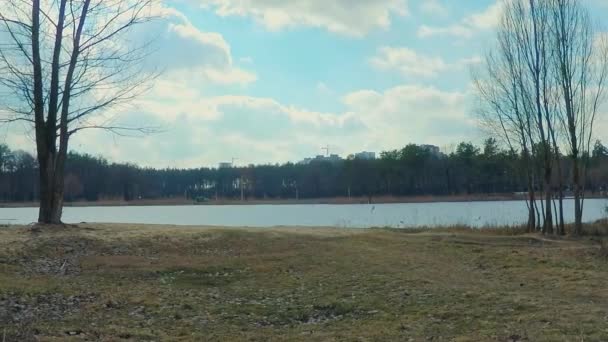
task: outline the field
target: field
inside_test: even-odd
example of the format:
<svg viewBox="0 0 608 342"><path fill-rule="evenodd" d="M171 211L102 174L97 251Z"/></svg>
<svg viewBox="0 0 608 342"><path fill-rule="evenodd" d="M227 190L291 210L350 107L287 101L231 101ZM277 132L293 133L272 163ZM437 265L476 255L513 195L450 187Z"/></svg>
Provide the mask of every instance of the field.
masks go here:
<svg viewBox="0 0 608 342"><path fill-rule="evenodd" d="M608 262L606 250L591 238L553 240L534 235L514 235L509 231L477 232L460 229L425 231L318 229L299 228L258 230L193 227L182 228L153 226L81 225L55 228L9 227L0 229L0 341L98 341L193 341L515 341L608 341Z"/></svg>

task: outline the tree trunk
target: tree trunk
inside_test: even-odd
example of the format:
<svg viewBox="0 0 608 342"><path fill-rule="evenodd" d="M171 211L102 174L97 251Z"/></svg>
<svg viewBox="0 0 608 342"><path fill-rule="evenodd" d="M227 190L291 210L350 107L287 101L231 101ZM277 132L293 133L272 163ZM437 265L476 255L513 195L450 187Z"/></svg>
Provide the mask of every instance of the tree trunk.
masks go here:
<svg viewBox="0 0 608 342"><path fill-rule="evenodd" d="M38 223L45 224L61 224L61 218L62 214L64 190L63 183L63 170L57 170L55 154L50 153L46 156L40 156L39 159L41 166L39 170L40 182L40 205Z"/></svg>
<svg viewBox="0 0 608 342"><path fill-rule="evenodd" d="M52 203L52 196L53 190L52 181L55 177L49 177L49 168L47 164L46 158L40 155L39 160L40 167L39 168L40 198L40 204L38 222L45 224L50 224L52 221L52 210L53 212Z"/></svg>
<svg viewBox="0 0 608 342"><path fill-rule="evenodd" d="M575 212L575 220L574 235L582 235L582 213L581 194L580 178L579 162L578 164L579 159L576 155L572 157L573 163L573 176L574 190Z"/></svg>
<svg viewBox="0 0 608 342"><path fill-rule="evenodd" d="M535 209L536 201L534 188L533 177L530 170L528 172L528 188L529 202L530 200L529 207L528 228L528 232L533 233L536 229L536 211Z"/></svg>
<svg viewBox="0 0 608 342"><path fill-rule="evenodd" d="M544 234L553 234L553 225L552 202L552 194L550 181L545 180L545 211Z"/></svg>
<svg viewBox="0 0 608 342"><path fill-rule="evenodd" d="M556 233L561 236L565 235L564 212L563 203L564 195L564 191L562 170L559 156L558 152L557 163L558 172L559 186L559 190L558 194L559 198L558 200L559 204L559 226Z"/></svg>
<svg viewBox="0 0 608 342"><path fill-rule="evenodd" d="M527 231L530 233L534 232L536 228L536 220L535 203L535 199L534 192L530 190L529 195L530 200L529 207L529 215L528 220Z"/></svg>

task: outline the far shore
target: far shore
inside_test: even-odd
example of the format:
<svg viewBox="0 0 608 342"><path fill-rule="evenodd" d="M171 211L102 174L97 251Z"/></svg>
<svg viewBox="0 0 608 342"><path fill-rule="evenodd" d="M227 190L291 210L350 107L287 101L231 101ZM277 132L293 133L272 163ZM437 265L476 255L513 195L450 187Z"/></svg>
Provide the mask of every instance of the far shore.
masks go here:
<svg viewBox="0 0 608 342"><path fill-rule="evenodd" d="M519 201L527 199L525 195L517 194L478 194L473 195L431 196L414 196L402 197L382 196L369 198L365 197L346 197L303 199L247 199L243 200L237 199L214 199L204 202L198 202L190 199L180 198L146 199L140 199L129 201L118 199L108 199L96 201L81 201L65 202L66 207L132 206L175 206L198 205L301 205L305 204L330 205L369 204L395 204L418 203L464 202L505 201ZM38 207L38 202L8 202L4 203L0 203L0 208L25 208ZM597 195L588 195L585 197L589 199L596 198L606 198L595 194Z"/></svg>

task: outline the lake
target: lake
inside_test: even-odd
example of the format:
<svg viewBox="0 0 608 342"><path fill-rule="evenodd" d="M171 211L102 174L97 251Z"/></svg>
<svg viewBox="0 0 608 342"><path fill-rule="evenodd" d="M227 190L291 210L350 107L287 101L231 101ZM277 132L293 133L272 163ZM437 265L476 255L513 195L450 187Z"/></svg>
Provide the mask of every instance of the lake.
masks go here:
<svg viewBox="0 0 608 342"><path fill-rule="evenodd" d="M102 223L125 223L243 227L304 226L311 227L346 227L357 228L380 227L407 228L434 226L465 225L475 227L518 225L526 223L527 211L524 201L492 201L490 202L464 202L352 205L285 205L181 206L69 207L64 210L64 222L69 223L91 222ZM37 208L0 208L0 223L27 224L37 221ZM585 200L584 221L589 222L606 217L605 209L608 201L603 199ZM574 221L572 200L565 200L565 219L570 223Z"/></svg>

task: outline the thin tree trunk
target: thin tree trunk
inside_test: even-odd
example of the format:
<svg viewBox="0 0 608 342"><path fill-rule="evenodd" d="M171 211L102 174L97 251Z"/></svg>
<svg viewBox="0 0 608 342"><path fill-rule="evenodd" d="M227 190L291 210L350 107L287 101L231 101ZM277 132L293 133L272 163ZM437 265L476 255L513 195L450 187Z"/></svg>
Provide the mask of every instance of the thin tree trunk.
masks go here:
<svg viewBox="0 0 608 342"><path fill-rule="evenodd" d="M530 200L529 207L528 225L527 228L528 232L533 233L536 229L536 220L535 201L536 201L534 192L533 190L529 190L529 202Z"/></svg>
<svg viewBox="0 0 608 342"><path fill-rule="evenodd" d="M532 173L532 169L529 163L529 155L527 151L524 152L527 165L527 177L528 187L529 205L528 228L528 232L534 232L536 229L536 202L534 186L534 178Z"/></svg>
<svg viewBox="0 0 608 342"><path fill-rule="evenodd" d="M557 234L562 236L565 235L564 211L563 203L564 195L563 177L561 165L559 159L558 160L558 164L557 169L558 167L559 189L558 193L559 199L558 198L559 206L559 228Z"/></svg>
<svg viewBox="0 0 608 342"><path fill-rule="evenodd" d="M575 212L575 227L574 231L575 235L582 235L582 212L581 197L580 174L578 162L578 158L575 156L573 156L573 176L574 190Z"/></svg>
<svg viewBox="0 0 608 342"><path fill-rule="evenodd" d="M545 172L546 172L545 177L545 213L544 234L553 234L553 225L552 202L552 195L550 179L551 175L551 169L546 167Z"/></svg>
<svg viewBox="0 0 608 342"><path fill-rule="evenodd" d="M542 234L546 234L547 227L546 224L546 216L545 203L545 199L543 198L546 193L545 188L545 184L546 184L540 174L542 170L538 170L539 188L539 197L540 209L537 208L538 221L537 223L539 226L539 230Z"/></svg>

